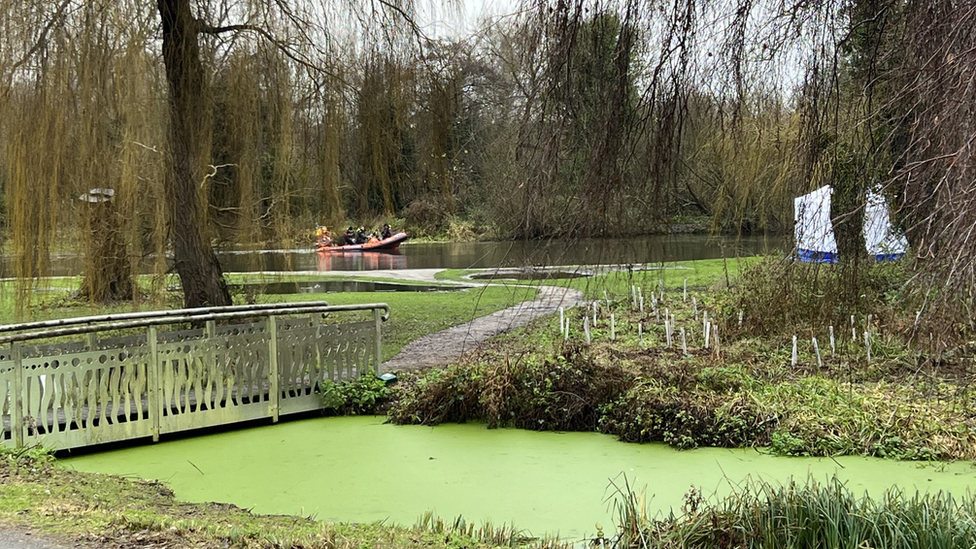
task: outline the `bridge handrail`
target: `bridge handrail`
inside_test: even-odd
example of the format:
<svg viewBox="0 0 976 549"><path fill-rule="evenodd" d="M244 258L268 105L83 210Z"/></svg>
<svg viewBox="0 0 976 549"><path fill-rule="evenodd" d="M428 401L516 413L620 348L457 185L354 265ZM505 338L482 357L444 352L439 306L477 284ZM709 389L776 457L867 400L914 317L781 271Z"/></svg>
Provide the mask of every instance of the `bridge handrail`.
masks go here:
<svg viewBox="0 0 976 549"><path fill-rule="evenodd" d="M343 305L328 305L323 302L301 302L295 303L248 305L117 314L27 323L16 325L0 326L0 332L21 331L21 333L0 336L0 345L17 342L120 329L135 328L196 321L225 320L262 316L293 315L383 309L382 321L389 320L390 308L387 303L378 303ZM28 332L22 330L50 327L54 329ZM87 321L85 325L78 326L82 320Z"/></svg>
<svg viewBox="0 0 976 549"><path fill-rule="evenodd" d="M329 305L324 301L313 301L309 302L275 303L223 306L166 310L160 311L144 311L125 313L117 313L91 316L49 320L5 325L0 325L0 333L14 332L75 325L162 317L183 316L197 314L206 314L214 312L259 311L270 309L301 308L324 305Z"/></svg>

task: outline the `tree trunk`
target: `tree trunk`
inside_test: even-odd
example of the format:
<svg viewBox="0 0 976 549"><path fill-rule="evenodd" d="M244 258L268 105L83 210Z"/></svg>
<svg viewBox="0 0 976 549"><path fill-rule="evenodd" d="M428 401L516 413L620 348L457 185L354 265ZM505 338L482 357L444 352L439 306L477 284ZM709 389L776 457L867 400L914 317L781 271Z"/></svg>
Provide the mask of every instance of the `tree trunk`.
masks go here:
<svg viewBox="0 0 976 549"><path fill-rule="evenodd" d="M90 192L84 194L88 250L86 254L85 269L81 286L81 296L94 302L103 303L118 301L132 301L135 289L130 259L123 234L120 229L123 225L111 195ZM97 192L102 189L92 189Z"/></svg>
<svg viewBox="0 0 976 549"><path fill-rule="evenodd" d="M186 307L220 306L232 303L220 266L213 249L205 235L195 172L200 148L201 123L204 113L204 78L197 39L198 25L190 10L189 0L157 0L162 23L163 37L162 51L169 91L170 125L170 150L172 166L166 179L167 199L170 210L175 267L180 278Z"/></svg>
<svg viewBox="0 0 976 549"><path fill-rule="evenodd" d="M860 271L867 254L863 232L866 186L863 182L868 176L860 161L850 155L845 155L840 166L836 166L833 181L834 192L831 199L831 220L833 225L843 283L839 289L844 302L856 309L861 300L863 281L860 276Z"/></svg>

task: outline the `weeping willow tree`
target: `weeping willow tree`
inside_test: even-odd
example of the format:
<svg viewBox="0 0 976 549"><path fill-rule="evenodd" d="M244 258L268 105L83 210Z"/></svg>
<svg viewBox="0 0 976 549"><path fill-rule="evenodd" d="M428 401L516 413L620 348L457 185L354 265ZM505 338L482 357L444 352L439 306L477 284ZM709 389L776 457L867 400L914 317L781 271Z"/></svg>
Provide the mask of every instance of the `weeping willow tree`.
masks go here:
<svg viewBox="0 0 976 549"><path fill-rule="evenodd" d="M517 166L495 210L509 213L504 221L515 235L530 238L558 234L570 235L582 233L605 232L627 220L633 202L624 198L633 180L628 177L637 130L636 57L638 53L638 33L632 9L616 10L604 5L587 6L581 3L536 4L501 47L508 53L517 94L517 116L518 136L511 161Z"/></svg>
<svg viewBox="0 0 976 549"><path fill-rule="evenodd" d="M505 56L518 98L512 111L518 137L509 149L515 169L501 185L495 209L514 235L530 238L558 234L594 234L616 226L665 220L689 208L717 217L721 227L762 228L774 220L790 220L791 197L829 183L834 189L832 214L850 297L856 301L858 273L867 258L862 233L866 191L876 188L891 199L915 252L911 290L925 318L940 326L931 332L959 336L976 328L976 255L973 248L972 161L976 11L968 3L900 0L831 0L813 3L790 0L738 0L720 3L688 1L661 4L643 0L557 2L529 1L498 51Z"/></svg>
<svg viewBox="0 0 976 549"><path fill-rule="evenodd" d="M165 271L165 256L170 252L187 307L230 304L230 298L212 243L222 225L233 224L244 239L294 232L294 219L308 211L306 193L322 183L312 184L299 156L296 102L310 81L326 82L328 105L305 106L304 114L317 113L335 137L343 81L332 69L339 50L333 47L331 26L342 19L345 34L378 44L404 39L404 21L412 15L408 5L387 3L319 5L253 0L220 5L204 0L159 0L155 3L33 0L0 2L3 31L0 65L3 99L0 132L6 201L5 217L16 256L15 274L27 284L48 272L51 246L82 249L86 258L85 295L94 300L138 298L133 278L150 255L158 275ZM77 198L94 188L116 191L110 208L83 207ZM336 148L325 147L323 164L333 192L338 186ZM227 72L226 95L215 101L214 73ZM247 70L260 67L258 83L248 82ZM21 303L29 306L30 292L25 290ZM329 198L334 216L338 199ZM226 108L221 113L213 107L221 101Z"/></svg>
<svg viewBox="0 0 976 549"><path fill-rule="evenodd" d="M900 212L914 250L918 275L913 281L913 289L929 326L929 333L968 337L976 327L976 255L973 238L976 221L976 156L972 153L976 136L976 12L970 4L938 0L931 2L907 2L899 7L899 17L894 18L892 36L877 55L893 68L885 101L878 103L874 113L886 124L882 145L890 150L892 187L900 205Z"/></svg>
<svg viewBox="0 0 976 549"><path fill-rule="evenodd" d="M425 57L420 60L423 70L418 71L418 99L420 111L416 125L418 129L418 175L421 185L413 191L414 196L429 196L438 203L447 216L458 214L459 206L456 199L457 190L463 183L464 149L470 138L470 132L465 132L463 125L463 89L469 79L464 43L441 41L430 45L425 52Z"/></svg>
<svg viewBox="0 0 976 549"><path fill-rule="evenodd" d="M350 186L343 169L344 159L349 156L350 147L345 136L351 133L346 102L341 88L330 85L326 78L311 78L307 83L307 90L296 104L296 109L302 113L297 118L297 146L299 182L305 182L303 193L307 198L302 208L302 215L308 217L306 226L321 225L336 228L345 220L346 214L343 202L343 190ZM344 80L344 71L340 65L333 68L340 80Z"/></svg>
<svg viewBox="0 0 976 549"><path fill-rule="evenodd" d="M361 166L361 179L358 186L355 211L361 217L379 214L390 214L402 207L402 195L406 181L409 177L409 147L405 130L410 102L410 95L413 89L409 68L391 58L372 53L365 59L362 74L362 81L356 97L356 123L359 139L358 149Z"/></svg>
<svg viewBox="0 0 976 549"><path fill-rule="evenodd" d="M828 183L834 187L833 218L850 299L857 299L856 274L865 257L861 230L866 191L877 188L891 200L914 253L910 260L913 276L906 287L918 316L909 333L929 336L926 344L938 349L969 336L976 327L973 288L976 281L976 256L973 252L973 166L971 153L976 118L973 68L976 57L976 12L969 3L890 0L837 0L814 5L782 0L774 2L740 2L729 51L736 53L725 60L729 74L742 74L742 81L756 80L756 73L773 61L791 59L801 61L793 108L800 120L792 171L797 192Z"/></svg>
<svg viewBox="0 0 976 549"><path fill-rule="evenodd" d="M509 221L515 234L528 237L567 234L638 232L681 213L718 214L720 226L758 230L785 225L793 195L824 183L851 181L852 190L839 192L839 216L855 228L867 182L879 172L874 136L877 125L869 124L879 97L877 56L872 55L887 25L871 16L880 8L869 2L839 0L815 4L777 0L716 3L689 1L667 4L638 0L583 2L528 2L500 50L515 80L518 137L512 161L518 168L497 210L519 213Z"/></svg>
<svg viewBox="0 0 976 549"><path fill-rule="evenodd" d="M683 208L693 208L701 214L712 218L713 229L748 234L760 234L767 231L788 232L792 225L792 171L797 161L795 145L800 124L799 117L775 97L757 98L751 106L744 108L734 127L729 127L719 107L722 102L713 97L693 98L689 103L689 118L683 141L683 172L677 183Z"/></svg>
<svg viewBox="0 0 976 549"><path fill-rule="evenodd" d="M317 175L315 179L319 181L321 186L314 191L321 197L321 201L315 211L330 225L337 226L344 216L344 210L341 198L341 189L345 186L341 169L341 159L343 155L342 138L348 131L346 112L342 95L334 90L326 90L319 103L324 105L320 122L321 131L317 140L307 140L312 143L317 143L315 154L305 156L316 159Z"/></svg>
<svg viewBox="0 0 976 549"><path fill-rule="evenodd" d="M4 34L7 40L18 39L3 48L4 101L0 102L0 131L6 200L5 223L11 236L15 260L14 271L22 283L17 302L19 311L29 310L32 282L50 270L49 252L81 249L85 258L82 294L95 301L137 298L134 281L142 253L148 248L162 249L162 240L143 237L163 222L149 199L162 190L156 183L164 160L154 148L160 124L158 82L153 81L154 61L144 48L152 33L140 11L69 10L66 2L53 17L43 10L44 5L5 6L5 24L18 26L19 33ZM78 201L92 189L110 189L114 196L110 204ZM108 31L123 17L130 23L125 37ZM30 30L31 19L48 23ZM166 266L159 264L156 272L161 274Z"/></svg>

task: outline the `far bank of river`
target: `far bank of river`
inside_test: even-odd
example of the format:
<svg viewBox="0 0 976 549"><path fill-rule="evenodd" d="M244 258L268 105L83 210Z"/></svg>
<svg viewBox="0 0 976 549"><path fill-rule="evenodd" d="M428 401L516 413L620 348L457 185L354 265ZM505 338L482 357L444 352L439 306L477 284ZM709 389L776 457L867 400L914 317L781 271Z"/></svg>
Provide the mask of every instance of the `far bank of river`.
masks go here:
<svg viewBox="0 0 976 549"><path fill-rule="evenodd" d="M461 514L468 522L512 523L537 535L558 532L563 539L580 539L594 534L597 522L612 531L610 480L622 484L624 474L633 487L645 489L651 514L680 508L683 496L693 484L707 494L730 492L730 486L751 477L777 482L813 477L822 480L837 474L856 495L866 491L875 496L894 484L909 492L946 490L961 495L976 488L976 470L971 463L925 464L852 457L835 459L771 457L756 450L701 449L681 452L660 444L626 444L601 434L536 432L510 429L490 430L477 424L430 427L386 425L383 417L346 417L301 420L64 459L64 465L83 471L109 473L160 480L172 487L180 500L230 502L258 513L309 515L324 521L366 522L382 520L411 525L428 509L448 521Z"/></svg>

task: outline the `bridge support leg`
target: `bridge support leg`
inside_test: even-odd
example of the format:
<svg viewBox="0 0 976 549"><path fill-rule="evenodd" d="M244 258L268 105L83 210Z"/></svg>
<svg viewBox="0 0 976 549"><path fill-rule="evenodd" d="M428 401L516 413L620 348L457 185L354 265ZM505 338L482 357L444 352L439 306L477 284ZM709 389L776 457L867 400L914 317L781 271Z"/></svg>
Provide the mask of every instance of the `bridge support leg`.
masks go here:
<svg viewBox="0 0 976 549"><path fill-rule="evenodd" d="M267 331L269 335L269 384L270 412L273 422L277 423L279 419L280 393L279 388L279 371L277 341L277 328L276 317L273 315L269 315L267 321Z"/></svg>
<svg viewBox="0 0 976 549"><path fill-rule="evenodd" d="M161 418L162 408L160 404L160 374L158 348L157 334L157 330L155 326L150 326L147 330L147 341L150 351L150 358L148 366L149 370L148 375L149 380L148 399L150 426L153 442L158 442L160 434Z"/></svg>
<svg viewBox="0 0 976 549"><path fill-rule="evenodd" d="M375 328L375 352L373 370L374 368L374 375L379 375L382 362L382 343L381 336L382 314L381 309L373 309L374 316Z"/></svg>
<svg viewBox="0 0 976 549"><path fill-rule="evenodd" d="M11 412L11 432L15 447L21 448L25 444L24 421L24 399L23 380L24 374L23 370L21 342L13 342L11 349L11 357L14 363L15 370L13 381L13 394L14 400Z"/></svg>

